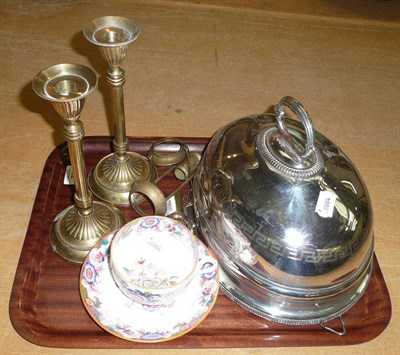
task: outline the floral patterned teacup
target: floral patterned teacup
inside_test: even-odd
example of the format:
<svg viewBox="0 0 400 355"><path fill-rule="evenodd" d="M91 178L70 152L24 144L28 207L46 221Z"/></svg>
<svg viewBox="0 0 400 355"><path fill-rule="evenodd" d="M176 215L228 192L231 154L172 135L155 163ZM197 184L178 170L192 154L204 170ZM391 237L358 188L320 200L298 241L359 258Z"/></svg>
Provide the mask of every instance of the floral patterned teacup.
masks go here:
<svg viewBox="0 0 400 355"><path fill-rule="evenodd" d="M117 232L111 244L110 255L110 267L114 280L121 291L135 302L150 306L163 306L170 305L179 293L183 291L195 276L215 272L218 265L215 259L202 257L199 261L199 255L197 239L184 225L170 218L155 216L148 216L136 219L128 223Z"/></svg>

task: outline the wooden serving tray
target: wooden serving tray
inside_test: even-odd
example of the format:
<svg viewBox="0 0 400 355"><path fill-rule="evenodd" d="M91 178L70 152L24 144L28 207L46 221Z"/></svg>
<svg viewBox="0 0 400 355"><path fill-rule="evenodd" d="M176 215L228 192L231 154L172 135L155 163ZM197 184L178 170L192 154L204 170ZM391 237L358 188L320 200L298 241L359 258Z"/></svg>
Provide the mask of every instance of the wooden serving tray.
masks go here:
<svg viewBox="0 0 400 355"><path fill-rule="evenodd" d="M67 263L53 252L50 246L49 237L52 221L59 212L73 203L74 186L64 185L63 181L68 157L66 144L62 144L51 153L46 162L38 190L16 273L9 306L11 322L18 333L27 340L40 346L78 348L180 348L249 347L309 346L348 345L366 342L378 336L387 326L391 317L391 304L389 294L378 263L375 256L372 277L366 292L357 304L342 316L348 332L343 336L338 336L323 329L319 325L309 326L289 326L268 321L249 313L229 299L221 291L213 309L206 319L200 325L184 336L170 341L158 343L140 343L128 341L112 336L97 325L86 312L79 296L79 282L80 266ZM111 152L112 141L111 137L86 137L84 141L84 154L88 171L104 156ZM130 138L130 150L146 155L151 145L158 138L148 138L142 139ZM195 138L182 138L192 151L202 152L209 139ZM130 207L120 208L129 221L137 216ZM340 329L339 320L333 320L327 324L333 328Z"/></svg>

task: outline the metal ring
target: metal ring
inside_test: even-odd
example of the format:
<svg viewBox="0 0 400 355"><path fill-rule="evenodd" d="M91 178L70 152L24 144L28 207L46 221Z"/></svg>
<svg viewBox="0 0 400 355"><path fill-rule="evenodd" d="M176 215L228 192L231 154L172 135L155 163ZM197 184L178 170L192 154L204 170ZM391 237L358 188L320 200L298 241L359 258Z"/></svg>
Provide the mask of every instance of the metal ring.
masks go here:
<svg viewBox="0 0 400 355"><path fill-rule="evenodd" d="M312 123L311 119L309 115L300 102L294 98L290 96L286 96L281 99L279 103L275 107L275 111L277 123L277 127L279 132L286 141L291 149L293 154L300 163L304 158L308 156L313 152L315 148L314 143L314 132ZM306 135L306 142L304 150L304 153L300 153L299 150L293 140L289 131L285 126L284 111L285 106L291 109L300 119L304 127Z"/></svg>
<svg viewBox="0 0 400 355"><path fill-rule="evenodd" d="M133 183L129 195L129 200L132 207L139 215L144 216L148 216L140 207L136 195L139 194L143 196L149 200L153 206L154 210L154 215L165 216L167 209L167 203L163 193L156 185L148 181L143 179L139 179Z"/></svg>
<svg viewBox="0 0 400 355"><path fill-rule="evenodd" d="M181 180L185 180L191 176L196 170L201 159L201 154L197 152L190 152L186 158L174 167L174 174L177 179Z"/></svg>
<svg viewBox="0 0 400 355"><path fill-rule="evenodd" d="M181 142L178 138L166 137L154 143L149 150L148 154L148 158L155 164L159 166L169 166L177 164L186 158L188 149L186 145ZM164 153L160 153L156 151L156 147L163 144L168 144L175 144L179 145L179 149L175 152Z"/></svg>

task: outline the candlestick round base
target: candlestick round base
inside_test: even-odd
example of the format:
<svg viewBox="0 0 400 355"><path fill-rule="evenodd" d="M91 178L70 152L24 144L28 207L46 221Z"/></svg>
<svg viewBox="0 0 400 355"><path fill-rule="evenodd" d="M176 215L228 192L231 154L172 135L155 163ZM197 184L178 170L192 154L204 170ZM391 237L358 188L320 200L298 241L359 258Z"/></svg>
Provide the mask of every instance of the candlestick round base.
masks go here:
<svg viewBox="0 0 400 355"><path fill-rule="evenodd" d="M82 215L74 205L69 206L58 215L53 223L51 232L50 241L53 251L59 255L64 259L75 264L81 264L88 253L91 249L102 236L125 225L125 219L121 212L116 208L108 204L98 201L93 201L93 211L87 215Z"/></svg>
<svg viewBox="0 0 400 355"><path fill-rule="evenodd" d="M127 152L124 160L117 159L117 155L113 153L103 157L89 173L89 187L95 196L102 200L116 205L129 206L129 194L132 184L139 179L143 179L153 181L157 176L157 172L153 165L144 157L137 153L131 152Z"/></svg>

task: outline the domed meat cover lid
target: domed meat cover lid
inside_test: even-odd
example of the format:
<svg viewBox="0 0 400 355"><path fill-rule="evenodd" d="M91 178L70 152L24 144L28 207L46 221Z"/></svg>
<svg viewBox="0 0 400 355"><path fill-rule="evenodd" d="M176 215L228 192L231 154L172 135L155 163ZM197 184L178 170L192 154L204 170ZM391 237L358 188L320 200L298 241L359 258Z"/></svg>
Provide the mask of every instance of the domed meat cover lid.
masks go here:
<svg viewBox="0 0 400 355"><path fill-rule="evenodd" d="M269 114L247 117L234 122L219 130L212 138L205 152L193 183L194 205L200 233L219 257L221 266L226 276L221 286L228 295L244 307L266 318L284 322L318 322L340 315L359 299L364 291L369 279L373 249L372 216L369 196L359 173L340 149L322 135L314 131L310 117L299 102L291 97L284 97L275 108L275 115ZM300 118L300 122L284 116L284 108L289 108ZM314 299L325 300L332 299L330 304L323 306ZM286 301L287 306L282 306L282 298L289 297ZM295 306L290 296L300 301ZM297 307L302 307L303 311L298 314Z"/></svg>

